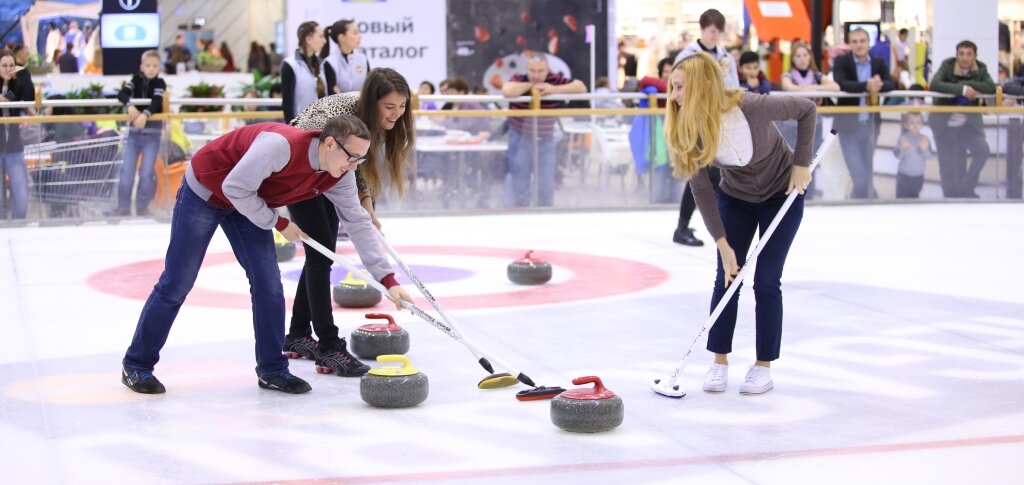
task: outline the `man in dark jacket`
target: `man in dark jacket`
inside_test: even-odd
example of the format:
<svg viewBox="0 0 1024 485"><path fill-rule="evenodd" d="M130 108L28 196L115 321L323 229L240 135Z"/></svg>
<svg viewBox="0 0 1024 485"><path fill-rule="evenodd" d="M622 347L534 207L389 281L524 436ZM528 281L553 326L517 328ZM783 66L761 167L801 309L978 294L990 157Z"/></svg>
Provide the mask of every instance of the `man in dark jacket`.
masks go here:
<svg viewBox="0 0 1024 485"><path fill-rule="evenodd" d="M873 159L879 127L878 114L862 113L836 116L834 126L838 130L841 149L853 183L851 198L864 199L874 195L873 182ZM893 90L895 85L884 61L869 55L869 33L863 29L855 29L848 34L848 42L851 48L851 52L833 59L833 77L845 93L879 93ZM839 98L838 105L843 106L866 105L866 98Z"/></svg>
<svg viewBox="0 0 1024 485"><path fill-rule="evenodd" d="M929 120L937 144L941 183L944 197L978 198L975 190L980 174L991 153L984 134L982 118L979 113L933 113ZM951 98L936 98L933 104L949 106L978 106L978 94L994 94L995 86L985 64L977 60L977 47L973 42L966 40L959 43L956 48L956 57L945 59L931 81L930 90L955 96ZM968 152L971 157L971 164L967 165Z"/></svg>
<svg viewBox="0 0 1024 485"><path fill-rule="evenodd" d="M67 43L65 51L58 59L59 73L78 73L78 61L72 52L74 45L71 43Z"/></svg>

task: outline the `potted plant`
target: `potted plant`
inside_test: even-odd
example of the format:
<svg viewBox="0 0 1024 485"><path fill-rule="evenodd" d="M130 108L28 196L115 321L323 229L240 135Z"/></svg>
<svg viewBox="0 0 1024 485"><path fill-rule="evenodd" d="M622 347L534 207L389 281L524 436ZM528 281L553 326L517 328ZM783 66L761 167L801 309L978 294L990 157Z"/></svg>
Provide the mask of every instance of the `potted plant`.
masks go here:
<svg viewBox="0 0 1024 485"><path fill-rule="evenodd" d="M26 66L31 75L43 75L52 73L54 69L54 65L46 61L46 60L40 53L32 53L29 57Z"/></svg>
<svg viewBox="0 0 1024 485"><path fill-rule="evenodd" d="M191 85L186 88L191 98L224 98L224 89L223 85L215 85L202 82L198 84ZM219 105L181 105L179 111L185 113L219 112L223 110L223 106ZM185 133L195 134L204 132L205 128L205 123L201 120L187 120L183 122Z"/></svg>

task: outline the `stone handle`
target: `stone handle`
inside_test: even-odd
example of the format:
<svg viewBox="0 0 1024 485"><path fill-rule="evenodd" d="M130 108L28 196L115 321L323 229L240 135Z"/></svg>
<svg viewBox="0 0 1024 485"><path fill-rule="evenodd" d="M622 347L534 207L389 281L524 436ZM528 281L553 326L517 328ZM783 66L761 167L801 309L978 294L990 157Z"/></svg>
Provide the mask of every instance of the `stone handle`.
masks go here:
<svg viewBox="0 0 1024 485"><path fill-rule="evenodd" d="M402 329L397 325L392 316L387 314L379 313L367 313L364 318L371 319L385 319L388 323L388 331L398 331Z"/></svg>

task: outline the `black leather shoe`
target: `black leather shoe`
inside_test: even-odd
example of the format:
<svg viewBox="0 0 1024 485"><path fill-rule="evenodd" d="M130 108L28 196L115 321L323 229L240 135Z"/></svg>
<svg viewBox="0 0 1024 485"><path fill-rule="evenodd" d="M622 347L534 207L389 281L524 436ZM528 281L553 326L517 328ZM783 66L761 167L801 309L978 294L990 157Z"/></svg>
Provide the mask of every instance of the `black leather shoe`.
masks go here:
<svg viewBox="0 0 1024 485"><path fill-rule="evenodd" d="M681 229L677 228L674 233L673 238L673 242L687 246L698 247L703 246L704 242L694 236L692 228Z"/></svg>

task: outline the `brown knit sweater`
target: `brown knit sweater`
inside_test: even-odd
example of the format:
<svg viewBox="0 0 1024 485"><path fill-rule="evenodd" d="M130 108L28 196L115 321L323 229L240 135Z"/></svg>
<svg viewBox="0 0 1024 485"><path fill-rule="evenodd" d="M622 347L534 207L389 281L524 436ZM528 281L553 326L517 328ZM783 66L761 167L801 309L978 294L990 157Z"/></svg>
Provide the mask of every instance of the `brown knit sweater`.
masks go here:
<svg viewBox="0 0 1024 485"><path fill-rule="evenodd" d="M792 165L809 166L813 155L812 151L816 117L816 108L813 101L800 97L744 93L739 107L750 127L753 149L753 155L749 164L741 167L715 164L721 171L721 188L726 194L751 203L760 203L787 189ZM706 168L697 172L690 181L695 201L707 228L715 240L726 236L718 208L717 198ZM797 146L791 150L772 121L798 120Z"/></svg>

